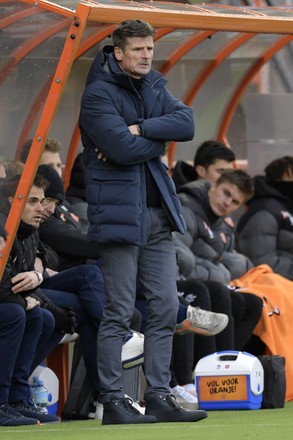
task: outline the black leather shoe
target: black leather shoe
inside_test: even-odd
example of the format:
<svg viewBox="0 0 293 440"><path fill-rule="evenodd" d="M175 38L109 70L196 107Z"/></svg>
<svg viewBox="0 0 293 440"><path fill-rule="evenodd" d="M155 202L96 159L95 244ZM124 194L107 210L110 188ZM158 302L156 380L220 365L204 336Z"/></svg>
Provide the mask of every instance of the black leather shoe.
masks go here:
<svg viewBox="0 0 293 440"><path fill-rule="evenodd" d="M156 417L151 415L145 415L140 413L132 404L133 403L132 399L125 397L127 398L115 399L108 403L104 403L104 409L103 414L102 425L119 424L135 424L152 423L156 422Z"/></svg>
<svg viewBox="0 0 293 440"><path fill-rule="evenodd" d="M163 395L159 394L146 401L146 415L153 415L157 418L157 422L194 422L202 419L207 417L207 412L202 410L189 410L185 409L177 402L175 397L171 394Z"/></svg>

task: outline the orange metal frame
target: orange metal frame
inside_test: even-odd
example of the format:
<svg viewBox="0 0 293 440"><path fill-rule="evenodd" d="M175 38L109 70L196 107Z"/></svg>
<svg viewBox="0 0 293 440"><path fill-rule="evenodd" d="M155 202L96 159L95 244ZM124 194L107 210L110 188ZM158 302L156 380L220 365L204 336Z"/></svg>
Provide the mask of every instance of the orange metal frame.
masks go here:
<svg viewBox="0 0 293 440"><path fill-rule="evenodd" d="M241 97L251 81L264 64L268 62L274 55L291 41L293 40L293 36L285 36L287 37L282 37L266 51L264 51L259 60L256 61L250 68L238 86L228 105L221 122L219 123L218 139L228 143L227 138L227 132L234 112Z"/></svg>
<svg viewBox="0 0 293 440"><path fill-rule="evenodd" d="M3 271L14 240L24 206L42 154L47 134L57 108L74 60L74 57L80 43L86 23L89 10L88 8L82 8L79 14L71 14L72 20L62 54L52 81L46 102L35 134L30 152L16 192L8 218L5 226L8 234L7 240L7 244L0 258L0 277L2 277ZM56 10L56 7L50 7L50 10Z"/></svg>

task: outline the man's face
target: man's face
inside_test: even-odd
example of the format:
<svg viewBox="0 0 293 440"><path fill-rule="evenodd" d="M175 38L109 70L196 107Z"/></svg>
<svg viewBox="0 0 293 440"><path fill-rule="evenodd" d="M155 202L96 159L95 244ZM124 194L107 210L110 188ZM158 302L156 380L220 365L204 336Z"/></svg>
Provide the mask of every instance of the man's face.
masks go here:
<svg viewBox="0 0 293 440"><path fill-rule="evenodd" d="M139 79L140 77L149 73L152 64L154 44L152 35L147 37L134 37L128 38L128 42L126 46L124 51L117 47L114 48L115 57L119 61L119 65L122 70L126 73L135 78Z"/></svg>
<svg viewBox="0 0 293 440"><path fill-rule="evenodd" d="M229 162L225 160L221 159L217 159L214 163L210 165L206 168L200 165L195 168L199 178L202 179L208 180L212 183L215 183L222 173L227 169L232 169L233 167L233 162Z"/></svg>
<svg viewBox="0 0 293 440"><path fill-rule="evenodd" d="M61 202L57 199L53 198L45 197L42 204L43 207L43 211L41 215L41 222L43 222L49 218L54 212L57 205L58 206L60 203Z"/></svg>
<svg viewBox="0 0 293 440"><path fill-rule="evenodd" d="M229 215L240 207L245 201L245 196L239 189L236 185L228 182L224 182L218 185L213 182L208 194L210 206L212 210L217 216L224 217Z"/></svg>
<svg viewBox="0 0 293 440"><path fill-rule="evenodd" d="M44 199L44 190L35 186L32 186L25 205L22 216L22 220L27 224L38 228L40 224L42 217L43 208L42 204Z"/></svg>
<svg viewBox="0 0 293 440"><path fill-rule="evenodd" d="M48 151L44 151L41 157L40 164L38 165L43 165L43 164L51 166L51 167L57 171L60 177L62 177L62 173L63 167L60 155L57 151L56 153Z"/></svg>

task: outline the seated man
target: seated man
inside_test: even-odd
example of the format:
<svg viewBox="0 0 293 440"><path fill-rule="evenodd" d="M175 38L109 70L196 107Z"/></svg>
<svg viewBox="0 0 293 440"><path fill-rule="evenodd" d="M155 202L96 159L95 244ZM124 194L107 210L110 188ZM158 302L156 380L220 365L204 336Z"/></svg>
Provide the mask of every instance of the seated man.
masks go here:
<svg viewBox="0 0 293 440"><path fill-rule="evenodd" d="M236 233L236 246L238 251L246 255L255 265L266 264L270 266L274 272L287 278L293 281L293 156L285 156L274 160L265 167L265 176L254 176L254 185L255 188L253 197L247 203L247 209L241 218L237 226Z"/></svg>
<svg viewBox="0 0 293 440"><path fill-rule="evenodd" d="M227 284L230 280L240 276L253 266L245 256L235 253L234 246L234 232L233 227L225 218L235 211L247 200L251 197L253 190L252 179L243 170L225 170L214 184L204 180L192 182L183 186L179 192L179 196L182 206L182 212L187 225L187 232L182 236L175 233L178 250L178 264L180 272L186 278L195 278L199 280L210 280L219 281Z"/></svg>
<svg viewBox="0 0 293 440"><path fill-rule="evenodd" d="M252 265L246 257L234 251L233 227L225 219L252 195L253 187L251 177L245 171L229 169L224 171L214 184L207 181L195 181L183 186L179 192L179 197L182 204L182 213L187 225L187 231L184 236L175 233L177 252L177 262L181 279L195 279L210 283L212 281L227 285L233 279L244 274ZM262 301L254 295L232 292L231 297L232 301L235 332L235 346L243 347L248 340L261 315ZM226 292L227 300L231 296ZM211 286L207 286L212 293ZM213 291L218 290L213 287Z"/></svg>
<svg viewBox="0 0 293 440"><path fill-rule="evenodd" d="M34 247L33 235L39 225L43 208L41 204L44 198L45 181L37 175L30 190L16 237L1 280L0 289L0 349L2 354L0 358L0 425L7 426L12 426L36 424L40 422L47 422L60 421L59 417L44 413L27 399L28 387L28 380L33 369L34 362L42 351L45 357L62 338L62 334L54 330L57 326L60 331L69 329L63 325L68 318L74 329L74 323L65 311L57 308L37 289L41 282L40 276L29 263L26 258ZM9 211L18 182L4 179L0 186L0 221L3 227ZM55 321L53 314L59 317L59 322Z"/></svg>
<svg viewBox="0 0 293 440"><path fill-rule="evenodd" d="M187 163L182 161L177 162L172 172L172 178L176 186L177 190L183 185L193 181L201 179L208 180L214 183L225 169L233 168L233 164L235 160L235 155L233 151L220 141L208 140L201 144L196 151L194 158L193 165Z"/></svg>
<svg viewBox="0 0 293 440"><path fill-rule="evenodd" d="M95 262L99 257L99 246L95 243L91 242L87 237L89 222L85 219L80 218L73 207L68 201L64 200L64 187L62 190L63 194L62 201L56 206L54 211L47 221L42 223L40 227L40 237L43 243L47 245L54 250L51 254L50 268L58 271L66 269L89 262ZM48 165L58 173L60 178L62 173L62 164L60 156L62 145L58 140L52 138L48 138L42 155L40 161L40 165ZM21 161L25 163L31 147L32 140L28 140L23 146L20 156Z"/></svg>

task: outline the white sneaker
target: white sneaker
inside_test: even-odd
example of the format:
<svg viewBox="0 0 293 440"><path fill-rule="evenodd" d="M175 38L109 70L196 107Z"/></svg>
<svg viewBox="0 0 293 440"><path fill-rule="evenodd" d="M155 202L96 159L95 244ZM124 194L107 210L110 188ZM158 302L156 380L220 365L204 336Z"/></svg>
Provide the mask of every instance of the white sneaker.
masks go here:
<svg viewBox="0 0 293 440"><path fill-rule="evenodd" d="M187 383L189 384L181 385L181 386L184 390L195 397L197 397L196 387L195 384L191 383Z"/></svg>
<svg viewBox="0 0 293 440"><path fill-rule="evenodd" d="M185 320L180 323L176 325L176 332L180 334L185 334L191 332L204 336L210 336L215 335L219 333L224 330L228 323L229 319L226 314L218 313L210 312L212 311L203 310L198 307L192 307L190 304L187 308L187 316Z"/></svg>
<svg viewBox="0 0 293 440"><path fill-rule="evenodd" d="M128 369L133 368L140 365L144 362L144 335L140 333L133 331L127 335L122 347L122 352L121 356L122 364L123 369Z"/></svg>
<svg viewBox="0 0 293 440"><path fill-rule="evenodd" d="M178 385L171 389L172 394L176 397L177 402L184 408L190 410L195 410L199 409L198 399L194 396L189 393L182 387Z"/></svg>
<svg viewBox="0 0 293 440"><path fill-rule="evenodd" d="M88 414L88 418L102 420L103 416L103 405L97 401L93 401L92 403L91 401L91 408L89 413Z"/></svg>

